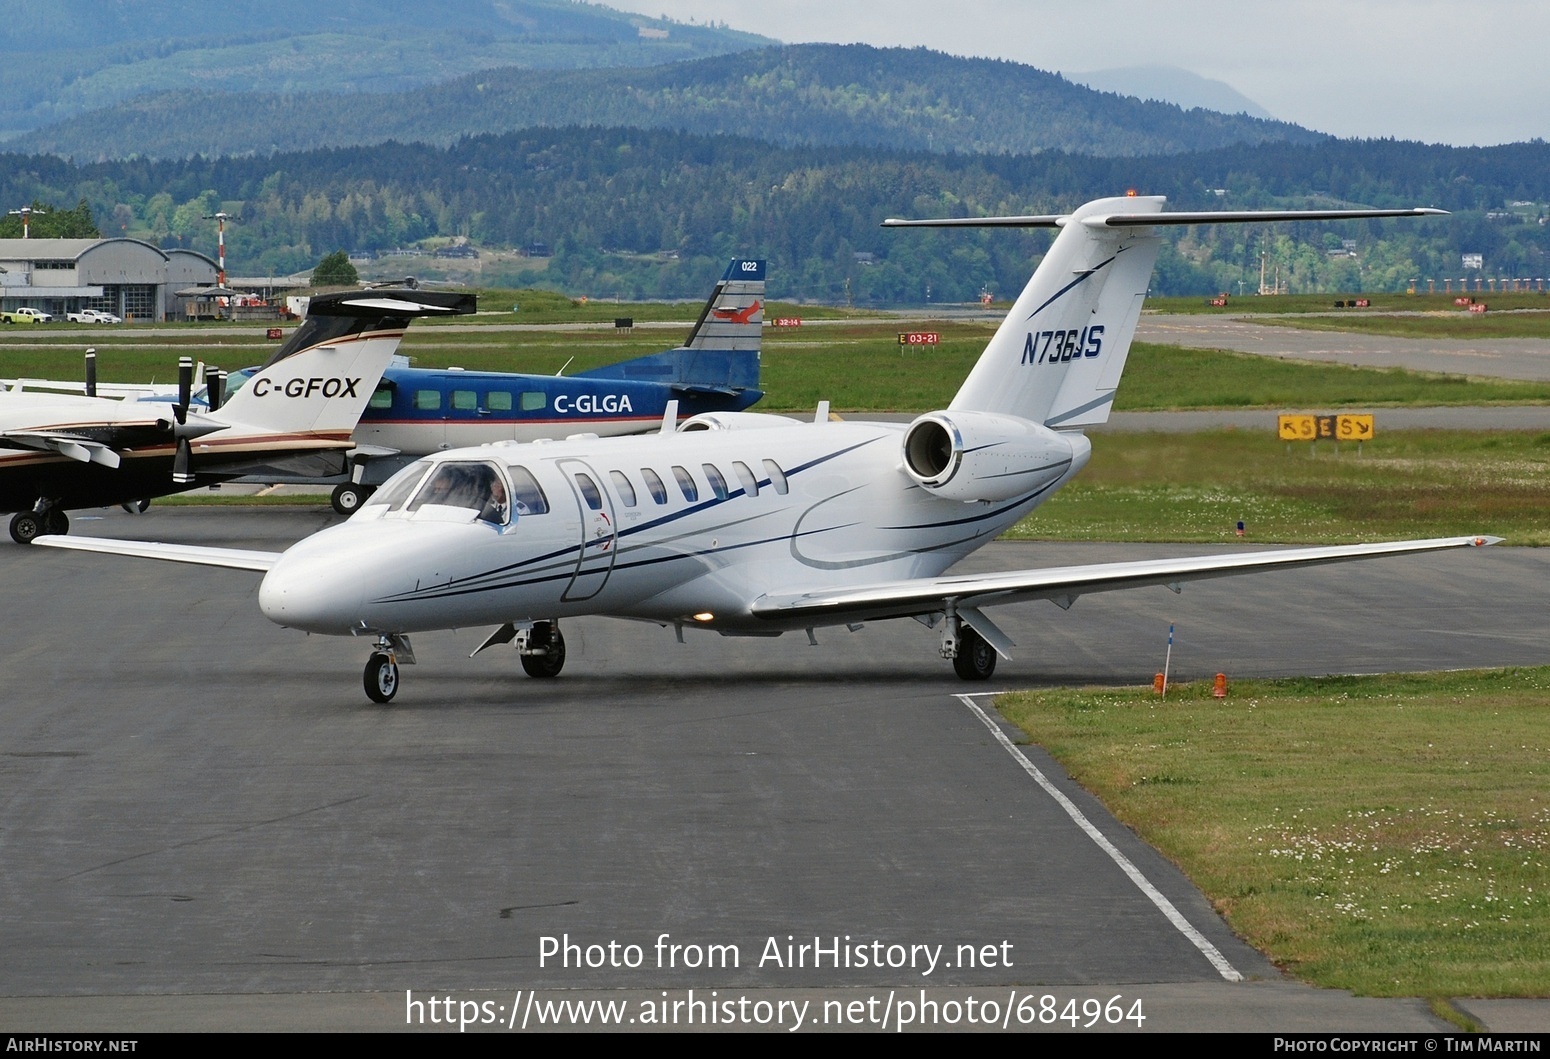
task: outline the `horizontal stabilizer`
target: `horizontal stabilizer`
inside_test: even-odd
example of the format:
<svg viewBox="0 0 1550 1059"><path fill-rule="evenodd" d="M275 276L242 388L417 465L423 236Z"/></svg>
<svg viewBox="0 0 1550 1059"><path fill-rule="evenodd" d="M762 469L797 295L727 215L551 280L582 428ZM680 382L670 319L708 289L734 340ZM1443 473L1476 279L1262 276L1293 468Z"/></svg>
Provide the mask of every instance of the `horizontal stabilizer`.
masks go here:
<svg viewBox="0 0 1550 1059"><path fill-rule="evenodd" d="M33 545L147 558L206 566L257 571L268 571L279 558L281 553L258 551L59 535L45 535L33 539Z"/></svg>

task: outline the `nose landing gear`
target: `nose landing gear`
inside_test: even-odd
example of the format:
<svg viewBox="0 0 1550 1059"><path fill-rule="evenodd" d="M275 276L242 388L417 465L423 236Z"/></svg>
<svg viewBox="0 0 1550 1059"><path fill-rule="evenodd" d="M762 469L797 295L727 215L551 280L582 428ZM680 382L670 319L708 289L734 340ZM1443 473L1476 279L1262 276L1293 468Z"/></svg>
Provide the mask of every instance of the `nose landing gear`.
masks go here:
<svg viewBox="0 0 1550 1059"><path fill-rule="evenodd" d="M398 664L401 660L406 665L415 663L414 653L407 636L403 634L379 634L373 652L370 656L363 672L363 687L369 699L378 704L387 704L396 696L400 683Z"/></svg>

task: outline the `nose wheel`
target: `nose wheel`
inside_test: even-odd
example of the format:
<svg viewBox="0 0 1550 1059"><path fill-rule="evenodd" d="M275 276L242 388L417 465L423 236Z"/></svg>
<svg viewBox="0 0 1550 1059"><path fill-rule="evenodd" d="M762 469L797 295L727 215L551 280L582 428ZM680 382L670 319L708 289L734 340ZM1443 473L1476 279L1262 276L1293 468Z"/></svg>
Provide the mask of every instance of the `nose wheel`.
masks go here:
<svg viewBox="0 0 1550 1059"><path fill-rule="evenodd" d="M372 654L368 660L363 675L363 683L366 694L374 703L385 704L391 701L397 693L399 682L399 670L393 656L387 652L377 651Z"/></svg>

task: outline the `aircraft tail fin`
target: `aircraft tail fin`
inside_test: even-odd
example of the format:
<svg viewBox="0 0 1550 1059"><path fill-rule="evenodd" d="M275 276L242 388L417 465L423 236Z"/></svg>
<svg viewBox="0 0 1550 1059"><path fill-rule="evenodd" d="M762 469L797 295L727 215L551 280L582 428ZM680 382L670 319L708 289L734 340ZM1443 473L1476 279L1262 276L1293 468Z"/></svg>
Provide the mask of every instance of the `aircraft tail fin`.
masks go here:
<svg viewBox="0 0 1550 1059"><path fill-rule="evenodd" d="M949 408L1013 415L1058 430L1103 424L1109 416L1161 243L1156 226L1206 223L1326 220L1443 214L1435 209L1281 211L1162 213L1164 197L1126 197L1094 200L1065 215L883 222L889 227L1055 227L1061 231L953 400Z"/></svg>
<svg viewBox="0 0 1550 1059"><path fill-rule="evenodd" d="M681 395L746 395L748 405L759 399L761 343L765 289L765 261L735 258L731 263L706 303L684 344L678 348L576 373L576 377L663 383Z"/></svg>
<svg viewBox="0 0 1550 1059"><path fill-rule="evenodd" d="M759 349L764 316L765 288L765 260L734 259L716 286L684 343L684 347L691 349Z"/></svg>
<svg viewBox="0 0 1550 1059"><path fill-rule="evenodd" d="M312 297L305 320L274 355L216 411L201 416L203 420L224 424L239 433L298 434L298 440L330 436L347 440L396 350L406 328L415 317L472 314L476 303L474 294L396 288L354 291Z"/></svg>

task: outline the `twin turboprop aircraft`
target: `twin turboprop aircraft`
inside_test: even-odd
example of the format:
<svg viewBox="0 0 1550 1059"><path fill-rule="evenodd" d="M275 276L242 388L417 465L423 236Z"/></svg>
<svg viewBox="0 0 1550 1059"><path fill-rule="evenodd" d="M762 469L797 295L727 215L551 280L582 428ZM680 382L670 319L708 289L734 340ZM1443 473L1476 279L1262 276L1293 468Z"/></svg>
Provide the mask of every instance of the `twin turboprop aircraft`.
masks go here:
<svg viewBox="0 0 1550 1059"><path fill-rule="evenodd" d="M602 614L737 636L764 636L906 616L940 630L940 652L966 680L986 679L1015 646L985 611L996 605L1043 598L1065 608L1087 593L1495 542L1485 536L1293 549L959 576L945 572L1047 500L1086 464L1092 447L1080 429L1107 419L1159 248L1157 225L1410 216L1440 213L1427 209L1183 214L1161 212L1164 199L1127 197L1093 201L1066 215L897 224L1043 226L1061 229L1046 256L948 408L921 415L908 425L829 421L823 406L812 422L744 412L704 414L650 436L489 445L431 456L399 472L349 520L276 553L54 536L38 543L261 571L260 607L274 623L307 632L368 637L376 642L362 678L369 698L387 703L399 688L399 664L414 662L410 633L483 624L497 626L478 649L512 642L528 674L553 678L566 661L561 619Z"/></svg>
<svg viewBox="0 0 1550 1059"><path fill-rule="evenodd" d="M19 391L0 392L0 512L14 512L9 531L18 543L68 531L67 510L132 503L229 480L270 459L351 447L350 434L412 318L473 313L473 295L406 289L379 289L326 295L313 300L308 318L242 389L222 405L217 384L208 409L191 410L192 360L182 357L178 397L174 405L96 397L92 380L85 396Z"/></svg>
<svg viewBox="0 0 1550 1059"><path fill-rule="evenodd" d="M605 436L640 432L660 423L669 401L677 401L678 416L746 408L759 400L760 359L765 289L765 261L735 258L715 286L683 344L673 349L569 375L540 375L388 366L354 429L355 448L317 461L310 474L267 473L249 480L335 485L331 502L340 514L351 514L382 483L418 457L445 450L500 441L526 441L585 432Z"/></svg>

